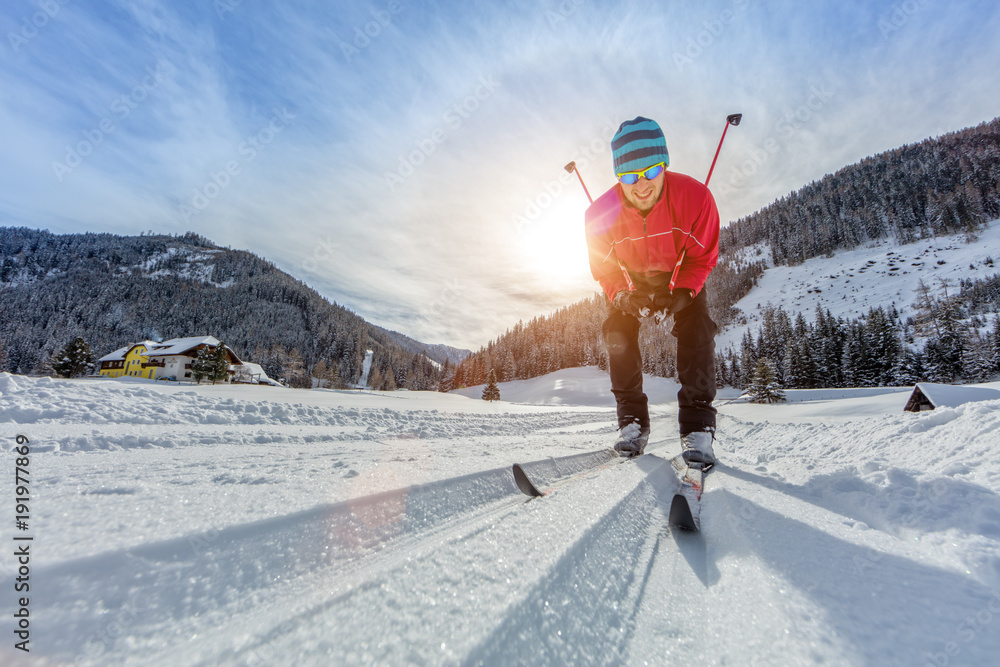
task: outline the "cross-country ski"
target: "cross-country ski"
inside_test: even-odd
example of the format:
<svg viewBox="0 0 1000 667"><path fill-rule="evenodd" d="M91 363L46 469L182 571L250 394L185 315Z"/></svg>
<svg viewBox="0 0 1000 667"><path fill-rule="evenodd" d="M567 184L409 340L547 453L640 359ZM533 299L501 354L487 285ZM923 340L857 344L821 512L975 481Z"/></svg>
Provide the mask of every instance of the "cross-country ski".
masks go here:
<svg viewBox="0 0 1000 667"><path fill-rule="evenodd" d="M672 500L669 512L669 520L671 524L688 531L699 531L701 527L701 501L706 474L701 463L686 465L682 458L678 457L671 461L680 476L679 487Z"/></svg>

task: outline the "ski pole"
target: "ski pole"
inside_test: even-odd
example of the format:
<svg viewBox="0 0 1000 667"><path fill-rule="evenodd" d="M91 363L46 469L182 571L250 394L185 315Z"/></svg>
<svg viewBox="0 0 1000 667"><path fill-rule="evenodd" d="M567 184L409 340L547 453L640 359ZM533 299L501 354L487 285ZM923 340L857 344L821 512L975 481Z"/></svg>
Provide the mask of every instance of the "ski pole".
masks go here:
<svg viewBox="0 0 1000 667"><path fill-rule="evenodd" d="M711 178L713 172L724 140L729 126L738 126L742 117L742 113L727 115L726 124L719 143L709 171L704 184L707 186ZM672 293L675 286L676 277L680 267L686 256L686 240L671 276L669 286Z"/></svg>
<svg viewBox="0 0 1000 667"><path fill-rule="evenodd" d="M729 125L738 126L742 117L742 113L727 115L727 121L709 171L704 184L707 186L711 178L713 172Z"/></svg>
<svg viewBox="0 0 1000 667"><path fill-rule="evenodd" d="M576 167L575 161L572 161L565 166L566 171L571 173L575 172L591 204L593 203L593 199L590 194L589 191L584 183L580 174Z"/></svg>

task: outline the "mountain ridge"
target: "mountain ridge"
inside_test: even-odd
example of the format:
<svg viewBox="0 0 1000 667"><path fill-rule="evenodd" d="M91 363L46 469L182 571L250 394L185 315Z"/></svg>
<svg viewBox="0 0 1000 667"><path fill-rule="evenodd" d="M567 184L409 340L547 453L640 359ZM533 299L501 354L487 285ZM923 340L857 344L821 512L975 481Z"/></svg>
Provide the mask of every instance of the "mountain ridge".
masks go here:
<svg viewBox="0 0 1000 667"><path fill-rule="evenodd" d="M369 348L386 386L432 387L443 365L454 363L463 351L438 345L430 345L374 325L337 303L329 301L297 279L249 251L224 248L197 234L123 236L105 233L59 234L22 227L0 227L0 369L26 374L44 372L47 359L77 334L87 339L98 356L134 341L200 334L215 335L250 360L260 362L273 377L298 376L304 384L321 360L341 383L356 383L361 377L364 355Z"/></svg>

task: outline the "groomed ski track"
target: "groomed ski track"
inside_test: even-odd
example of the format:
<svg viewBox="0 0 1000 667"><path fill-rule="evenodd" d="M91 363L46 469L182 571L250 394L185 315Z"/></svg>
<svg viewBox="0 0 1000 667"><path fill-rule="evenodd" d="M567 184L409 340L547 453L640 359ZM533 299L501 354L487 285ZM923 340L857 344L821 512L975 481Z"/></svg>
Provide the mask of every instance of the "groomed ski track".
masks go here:
<svg viewBox="0 0 1000 667"><path fill-rule="evenodd" d="M809 477L798 443L844 435L844 446L828 454L850 463L852 428L858 436L868 425L755 423L724 416L720 423L722 464L709 477L703 499L702 533L690 534L668 527L665 516L677 481L668 460L671 448L583 476L543 498L528 500L518 491L507 467L315 507L288 515L60 563L36 571L45 588L37 602L50 616L45 625L61 632L39 638L53 664L321 665L332 664L478 664L923 665L944 657L951 664L991 664L998 653L999 599L989 584L997 563L986 558L976 573L938 541L912 539L912 530L941 530L949 519L968 532L993 536L1000 506L996 494L943 477L930 483L911 478L882 487L849 474ZM874 423L889 436L902 437L907 429L896 417ZM949 427L943 417L912 437L935 439L931 431ZM962 628L963 619L992 613L997 620ZM74 601L100 599L104 614ZM951 420L982 419L982 414L952 413ZM906 518L893 513L902 505L913 511ZM982 504L978 512L967 512L970 499ZM109 618L117 634L108 638Z"/></svg>

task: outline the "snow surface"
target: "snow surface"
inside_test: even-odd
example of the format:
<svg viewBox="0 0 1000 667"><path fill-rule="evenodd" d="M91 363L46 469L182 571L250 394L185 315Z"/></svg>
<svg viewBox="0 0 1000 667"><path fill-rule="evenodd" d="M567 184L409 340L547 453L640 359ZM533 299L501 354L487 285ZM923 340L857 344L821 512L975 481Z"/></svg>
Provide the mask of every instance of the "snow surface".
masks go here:
<svg viewBox="0 0 1000 667"><path fill-rule="evenodd" d="M941 295L944 280L949 294L958 293L960 279L984 279L1000 273L1000 220L994 220L971 242L963 234L925 239L903 246L887 238L852 250L837 252L834 256L811 258L796 266L769 266L755 288L734 305L745 313L755 336L759 327L761 307L767 305L781 306L794 318L796 312L802 312L808 322L814 322L816 306L830 310L834 316L853 319L866 314L871 308L896 306L903 320L914 313L913 303L918 299L918 287L921 279L934 295ZM727 327L717 338L718 350L732 346L738 350L746 325ZM770 249L759 245L762 257L769 258ZM742 254L749 259L759 259L753 251Z"/></svg>
<svg viewBox="0 0 1000 667"><path fill-rule="evenodd" d="M562 482L546 497L529 501L515 489L509 464L593 452L614 442L607 376L596 369L574 369L501 387L501 403L479 401L481 386L459 394L341 391L154 383L140 380L57 380L0 374L0 446L3 450L0 535L0 664L284 665L401 664L995 665L1000 645L1000 400L918 413L901 412L911 388L790 391L788 404L762 406L721 399L717 451L722 463L707 481L700 535L676 532L664 520L676 479L666 459L677 453L675 385L647 378L656 400L649 454ZM13 648L14 548L14 445L18 433L30 437L31 659Z"/></svg>

